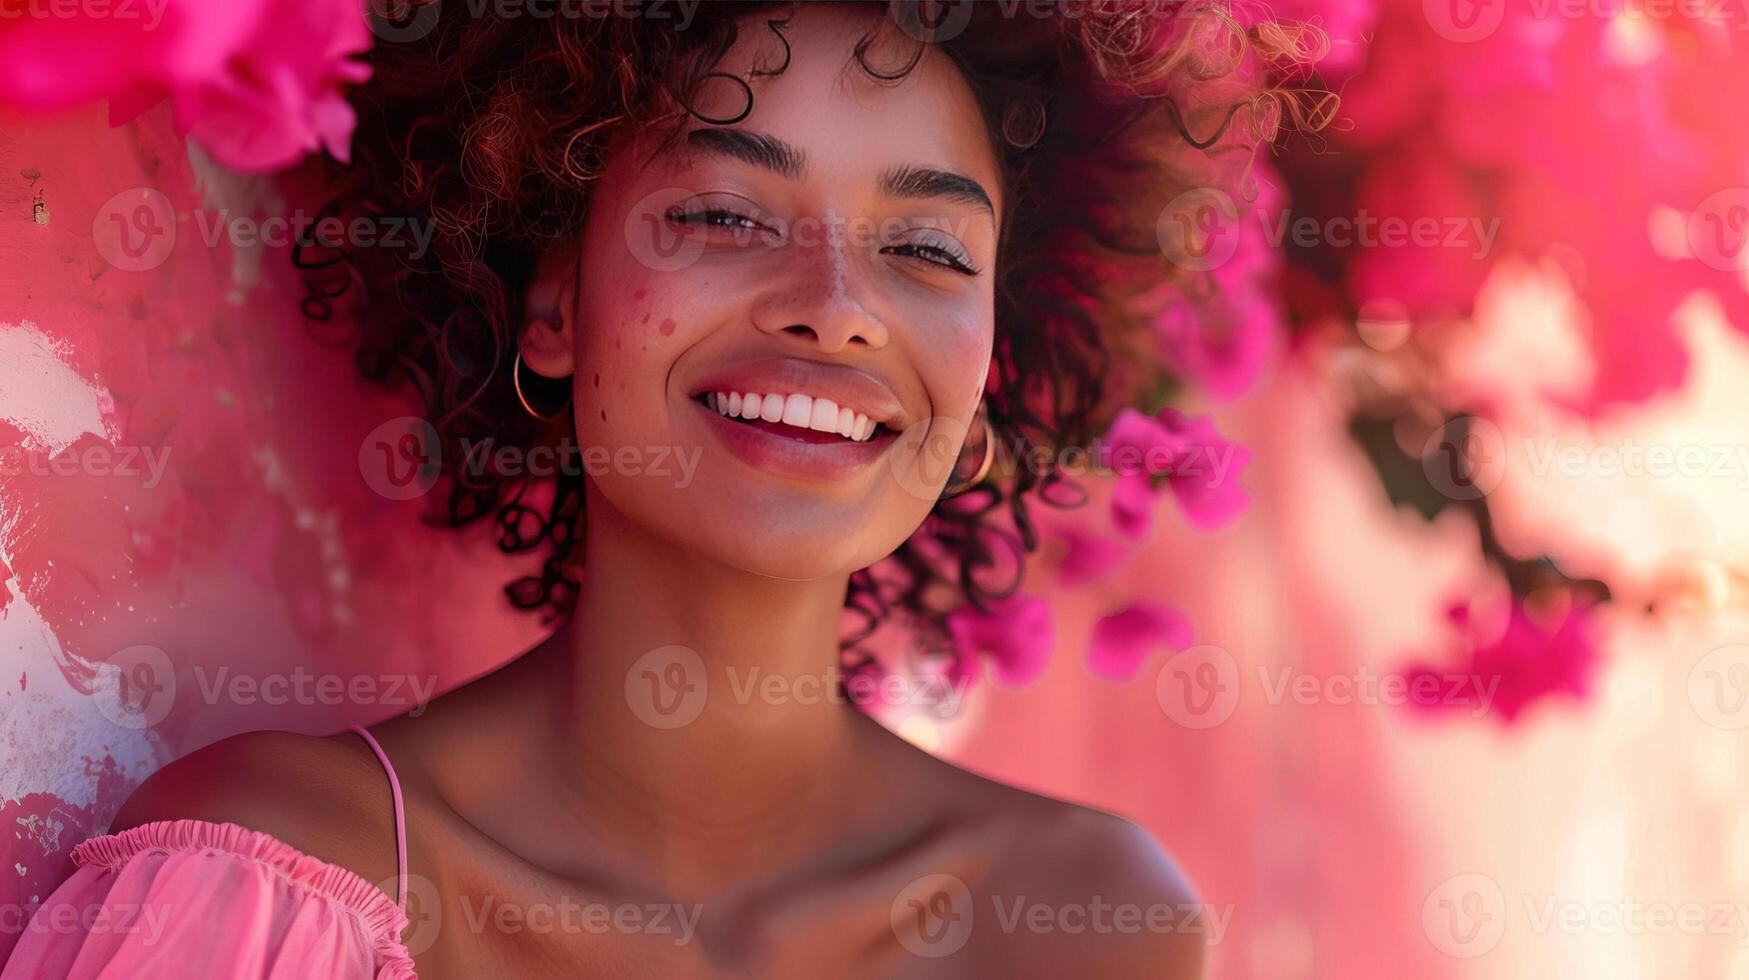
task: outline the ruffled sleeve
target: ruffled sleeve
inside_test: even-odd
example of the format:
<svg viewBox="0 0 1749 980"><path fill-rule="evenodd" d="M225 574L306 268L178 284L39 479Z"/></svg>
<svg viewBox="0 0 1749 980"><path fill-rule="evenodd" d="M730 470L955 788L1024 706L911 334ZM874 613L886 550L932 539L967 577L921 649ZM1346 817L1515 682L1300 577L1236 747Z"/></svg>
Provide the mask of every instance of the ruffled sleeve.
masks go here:
<svg viewBox="0 0 1749 980"><path fill-rule="evenodd" d="M268 835L233 824L180 820L152 823L85 841L73 849L74 873L35 912L1 974L0 980L180 980L209 977L242 980L304 980L313 976L338 980L416 980L412 960L400 938L408 920L401 907L379 888L349 870L313 858Z"/></svg>

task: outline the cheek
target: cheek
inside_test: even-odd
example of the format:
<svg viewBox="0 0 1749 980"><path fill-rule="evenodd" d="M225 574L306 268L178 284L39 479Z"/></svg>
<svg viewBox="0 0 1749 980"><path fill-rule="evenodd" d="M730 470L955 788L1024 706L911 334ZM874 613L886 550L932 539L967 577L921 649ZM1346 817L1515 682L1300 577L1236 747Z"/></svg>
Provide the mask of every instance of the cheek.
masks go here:
<svg viewBox="0 0 1749 980"><path fill-rule="evenodd" d="M673 324L673 317L650 302L646 289L635 289L621 301L585 306L577 334L577 370L574 380L579 434L589 441L612 443L612 432L632 434L647 428L663 397L662 383L667 362L661 349L660 323Z"/></svg>
<svg viewBox="0 0 1749 980"><path fill-rule="evenodd" d="M675 302L674 297L704 295L696 282L681 289L671 282L655 282L672 278L643 271L646 277L632 282L630 275L580 307L576 339L577 370L573 380L579 438L590 444L665 444L668 418L684 392L670 390L671 368L684 351L698 340L699 325L706 322L704 310Z"/></svg>
<svg viewBox="0 0 1749 980"><path fill-rule="evenodd" d="M992 351L993 327L989 314L969 313L956 317L944 316L938 310L933 320L925 321L927 325L916 331L916 349L913 353L913 361L931 401L931 414L969 421L974 414L983 391Z"/></svg>

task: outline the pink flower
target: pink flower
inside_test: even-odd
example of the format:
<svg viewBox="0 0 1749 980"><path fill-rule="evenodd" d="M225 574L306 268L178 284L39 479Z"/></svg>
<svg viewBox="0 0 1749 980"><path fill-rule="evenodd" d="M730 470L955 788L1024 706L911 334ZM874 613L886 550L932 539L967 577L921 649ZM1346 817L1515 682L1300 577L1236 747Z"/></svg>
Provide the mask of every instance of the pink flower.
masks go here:
<svg viewBox="0 0 1749 980"><path fill-rule="evenodd" d="M1491 713L1503 724L1513 723L1529 705L1555 695L1581 699L1588 695L1592 678L1601 658L1597 624L1589 609L1576 606L1552 629L1538 622L1526 610L1521 600L1514 598L1501 638L1484 645L1473 644L1471 619L1465 607L1454 607L1450 615L1454 626L1472 640L1451 666L1436 667L1420 663L1411 664L1401 672L1409 684L1410 705L1429 714L1454 710Z"/></svg>
<svg viewBox="0 0 1749 980"><path fill-rule="evenodd" d="M1288 327L1276 277L1281 265L1279 244L1292 213L1283 210L1283 196L1270 171L1261 167L1251 194L1233 203L1235 210L1225 231L1234 250L1206 270L1206 280L1188 291L1175 283L1164 283L1142 301L1158 304L1153 324L1163 360L1172 371L1219 400L1230 401L1247 393L1269 372L1285 348Z"/></svg>
<svg viewBox="0 0 1749 980"><path fill-rule="evenodd" d="M1113 468L1119 473L1112 497L1112 517L1116 528L1137 540L1148 534L1160 484L1169 486L1187 520L1200 530L1215 530L1231 522L1249 505L1249 497L1237 481L1249 458L1249 451L1220 437L1207 416L1190 417L1169 406L1150 417L1132 409L1122 409L1107 434Z"/></svg>
<svg viewBox="0 0 1749 980"><path fill-rule="evenodd" d="M1201 304L1182 299L1167 306L1153 323L1165 361L1174 371L1218 399L1228 402L1245 394L1266 374L1284 347L1285 330L1278 296L1259 285L1239 283L1218 289L1215 296Z"/></svg>
<svg viewBox="0 0 1749 980"><path fill-rule="evenodd" d="M108 97L112 124L120 124L168 98L177 132L196 140L221 163L241 171L264 172L295 164L305 153L322 148L345 161L355 118L342 88L368 79L369 67L351 57L369 49L370 35L362 7L353 0L165 0L164 4L111 5L102 15L89 11L74 17L27 13L0 22L0 102L31 112L54 112Z"/></svg>
<svg viewBox="0 0 1749 980"><path fill-rule="evenodd" d="M1056 536L1068 545L1058 568L1058 581L1062 587L1073 587L1098 581L1111 575L1132 552L1133 548L1125 543L1080 527L1064 527L1058 530Z"/></svg>
<svg viewBox="0 0 1749 980"><path fill-rule="evenodd" d="M1189 647L1194 641L1194 629L1188 617L1178 609L1165 604L1137 601L1100 619L1094 628L1087 655L1087 666L1094 675L1113 681L1125 681L1133 678L1141 666L1156 649L1176 651Z"/></svg>
<svg viewBox="0 0 1749 980"><path fill-rule="evenodd" d="M1043 598L1018 593L995 603L989 613L981 612L969 604L949 613L946 622L959 662L949 675L956 688L966 684L976 677L980 654L988 654L993 662L997 678L1010 687L1022 687L1044 672L1054 643L1054 626L1051 608Z"/></svg>
<svg viewBox="0 0 1749 980"><path fill-rule="evenodd" d="M1092 508L1064 510L1042 505L1035 513L1034 522L1042 539L1063 544L1062 556L1057 566L1057 584L1064 588L1083 586L1110 577L1137 548L1133 542L1113 536L1103 520L1103 512Z"/></svg>

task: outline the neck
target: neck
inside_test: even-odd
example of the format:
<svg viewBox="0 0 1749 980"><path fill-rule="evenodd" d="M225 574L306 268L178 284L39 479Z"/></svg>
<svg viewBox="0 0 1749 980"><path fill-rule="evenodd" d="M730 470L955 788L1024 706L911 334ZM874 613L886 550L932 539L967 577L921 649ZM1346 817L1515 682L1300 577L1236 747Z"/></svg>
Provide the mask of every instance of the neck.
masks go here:
<svg viewBox="0 0 1749 980"><path fill-rule="evenodd" d="M567 753L590 808L608 818L614 832L646 846L689 840L781 838L837 796L826 775L841 770L852 741L872 724L838 695L839 628L848 576L798 582L759 576L657 538L625 520L603 498L591 496L576 610L549 645L552 669L559 749Z"/></svg>

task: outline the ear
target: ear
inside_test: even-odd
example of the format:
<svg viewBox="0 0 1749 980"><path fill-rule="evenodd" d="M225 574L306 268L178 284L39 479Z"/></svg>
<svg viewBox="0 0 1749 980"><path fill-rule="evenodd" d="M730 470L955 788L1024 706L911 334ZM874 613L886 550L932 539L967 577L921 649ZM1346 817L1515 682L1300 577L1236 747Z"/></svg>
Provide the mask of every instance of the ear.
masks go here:
<svg viewBox="0 0 1749 980"><path fill-rule="evenodd" d="M526 369L545 377L558 378L573 374L575 367L574 347L580 250L575 245L553 246L542 255L525 297L523 316L518 343Z"/></svg>

